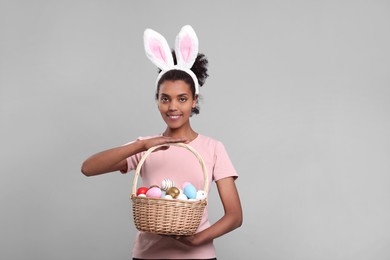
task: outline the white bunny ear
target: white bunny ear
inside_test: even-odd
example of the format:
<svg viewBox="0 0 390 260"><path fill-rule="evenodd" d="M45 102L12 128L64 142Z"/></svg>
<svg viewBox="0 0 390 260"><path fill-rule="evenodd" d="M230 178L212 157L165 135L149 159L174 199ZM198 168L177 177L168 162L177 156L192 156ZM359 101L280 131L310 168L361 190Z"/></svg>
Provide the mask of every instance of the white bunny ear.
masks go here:
<svg viewBox="0 0 390 260"><path fill-rule="evenodd" d="M146 29L144 33L144 45L146 54L149 59L159 68L164 71L171 69L174 66L172 54L168 44L166 40L162 35L151 29Z"/></svg>
<svg viewBox="0 0 390 260"><path fill-rule="evenodd" d="M194 63L198 54L198 47L199 45L197 36L191 25L187 25L183 27L179 33L176 38L175 47L175 52L177 60L177 65L180 67L190 69Z"/></svg>

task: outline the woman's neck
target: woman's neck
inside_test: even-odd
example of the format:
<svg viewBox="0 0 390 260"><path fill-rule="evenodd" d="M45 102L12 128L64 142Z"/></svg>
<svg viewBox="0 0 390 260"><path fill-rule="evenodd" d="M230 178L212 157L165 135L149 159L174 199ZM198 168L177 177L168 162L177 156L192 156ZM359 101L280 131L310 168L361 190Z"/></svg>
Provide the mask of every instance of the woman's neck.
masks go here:
<svg viewBox="0 0 390 260"><path fill-rule="evenodd" d="M190 141L194 140L198 135L192 128L184 129L174 129L168 128L164 131L163 136L167 136L177 138L185 138L189 140Z"/></svg>

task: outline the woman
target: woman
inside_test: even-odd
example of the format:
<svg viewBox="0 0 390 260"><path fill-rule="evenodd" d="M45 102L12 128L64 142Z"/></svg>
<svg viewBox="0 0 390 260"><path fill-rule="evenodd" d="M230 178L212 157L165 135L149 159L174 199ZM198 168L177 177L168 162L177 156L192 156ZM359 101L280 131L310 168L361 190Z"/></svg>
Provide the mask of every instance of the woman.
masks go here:
<svg viewBox="0 0 390 260"><path fill-rule="evenodd" d="M210 225L206 208L197 232L191 236L182 236L172 237L142 232L138 232L133 251L133 259L216 259L216 255L213 240L233 230L242 225L242 211L238 193L235 184L237 174L222 143L198 133L191 127L190 118L193 114L199 114L198 98L199 94L199 87L203 85L207 76L207 66L208 62L204 55L198 54L197 37L191 26L184 26L176 39L176 50L172 55L165 39L159 34L149 29L145 31L144 39L146 52L148 56L161 70L157 79L156 87L156 97L160 113L166 124L166 128L163 133L152 137L142 137L123 146L104 151L96 154L87 159L82 166L82 172L87 176L92 176L109 172L118 171L125 173L135 169L144 152L154 146L161 144L183 142L193 147L202 156L209 174L208 183L215 181L225 214L215 223ZM161 183L162 179L169 177L179 186L188 181L201 188L204 181L203 175L199 173L199 163L192 155L180 147L172 146L166 149L153 152L144 163L141 175L144 187Z"/></svg>

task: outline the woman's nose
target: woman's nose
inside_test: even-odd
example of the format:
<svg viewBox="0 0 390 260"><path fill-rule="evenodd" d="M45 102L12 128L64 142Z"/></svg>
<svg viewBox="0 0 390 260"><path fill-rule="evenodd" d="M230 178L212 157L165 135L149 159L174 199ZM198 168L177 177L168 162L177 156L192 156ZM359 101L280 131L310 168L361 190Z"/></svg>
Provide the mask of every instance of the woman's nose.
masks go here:
<svg viewBox="0 0 390 260"><path fill-rule="evenodd" d="M169 110L173 111L171 110L177 110L177 105L175 101L171 101L169 104L169 108L168 106Z"/></svg>

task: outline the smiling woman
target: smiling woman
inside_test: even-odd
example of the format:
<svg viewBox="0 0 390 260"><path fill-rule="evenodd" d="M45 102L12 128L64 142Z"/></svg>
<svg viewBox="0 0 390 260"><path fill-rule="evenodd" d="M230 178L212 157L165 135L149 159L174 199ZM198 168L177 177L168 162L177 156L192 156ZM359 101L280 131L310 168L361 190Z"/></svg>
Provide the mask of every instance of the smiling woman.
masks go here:
<svg viewBox="0 0 390 260"><path fill-rule="evenodd" d="M198 54L197 38L191 27L185 25L178 36L175 53L176 61L163 37L150 29L145 30L145 49L148 56L161 70L159 74L156 86L156 98L162 118L166 124L166 128L163 133L152 137L142 137L123 146L104 151L96 154L87 159L82 166L82 171L85 175L90 176L115 171L125 173L136 169L146 151L155 146L170 143L184 142L196 150L204 160L208 175L205 179L199 172L199 162L181 148L177 147L171 147L153 152L145 161L141 176L143 185L149 187L161 184L161 181L168 177L174 181L177 187L184 187L188 182L202 188L201 183L206 183L208 188L215 181L224 211L224 215L214 224L209 224L207 207L203 213L199 226L195 234L190 236L165 236L140 231L137 235L133 250L133 259L215 259L216 255L213 240L241 226L242 222L242 212L240 200L235 184L235 180L238 176L222 143L209 137L203 136L191 128L190 117L199 113L198 101L199 87L203 85L207 76L207 58L202 54ZM205 197L209 190L200 190Z"/></svg>
<svg viewBox="0 0 390 260"><path fill-rule="evenodd" d="M168 127L164 133L165 136L173 136L177 135L179 136L184 135L191 136L191 141L196 136L195 132L191 128L189 119L192 114L192 110L196 107L197 99L196 95L194 99L190 88L188 84L182 80L177 80L173 81L167 80L162 83L160 89L159 94L158 106L162 117ZM183 133L174 133L178 131Z"/></svg>
<svg viewBox="0 0 390 260"><path fill-rule="evenodd" d="M196 90L194 81L192 77L187 73L181 70L173 69L164 73L158 81L156 92L156 100L158 100L160 87L164 81L174 81L179 80L183 81L188 84L191 91L191 95L193 99L196 99L196 104L192 110L192 114L199 114L200 110L198 100L198 94ZM207 57L203 54L199 53L197 56L191 69L196 76L197 82L200 88L202 87L206 80L208 76L207 70L208 62ZM175 52L172 52L172 57L175 64L177 63L176 56ZM160 73L162 72L160 69Z"/></svg>

